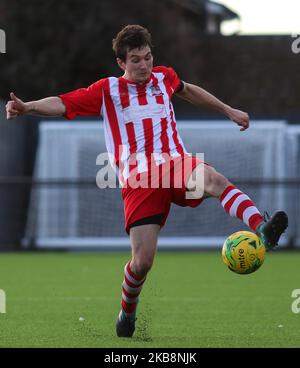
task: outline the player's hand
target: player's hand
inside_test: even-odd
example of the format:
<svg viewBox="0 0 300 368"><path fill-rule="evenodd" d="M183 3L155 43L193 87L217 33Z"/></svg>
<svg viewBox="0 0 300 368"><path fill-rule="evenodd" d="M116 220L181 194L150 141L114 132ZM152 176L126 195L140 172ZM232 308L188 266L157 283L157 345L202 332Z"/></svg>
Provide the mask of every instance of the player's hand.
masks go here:
<svg viewBox="0 0 300 368"><path fill-rule="evenodd" d="M241 126L240 131L245 131L249 126L249 115L245 112L235 109L231 108L228 114L228 116L229 118L238 125Z"/></svg>
<svg viewBox="0 0 300 368"><path fill-rule="evenodd" d="M7 120L9 120L15 118L20 115L23 115L26 111L26 105L22 100L15 96L13 92L11 92L10 95L11 100L7 102L6 107Z"/></svg>

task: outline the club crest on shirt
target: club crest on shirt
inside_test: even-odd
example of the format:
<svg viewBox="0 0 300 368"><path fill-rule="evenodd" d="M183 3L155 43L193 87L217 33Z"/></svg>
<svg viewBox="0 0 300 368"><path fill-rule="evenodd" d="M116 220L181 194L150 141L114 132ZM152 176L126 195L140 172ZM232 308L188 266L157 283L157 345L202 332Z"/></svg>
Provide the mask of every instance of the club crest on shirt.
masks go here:
<svg viewBox="0 0 300 368"><path fill-rule="evenodd" d="M159 96L163 95L162 91L161 90L158 86L152 86L151 89L152 96Z"/></svg>

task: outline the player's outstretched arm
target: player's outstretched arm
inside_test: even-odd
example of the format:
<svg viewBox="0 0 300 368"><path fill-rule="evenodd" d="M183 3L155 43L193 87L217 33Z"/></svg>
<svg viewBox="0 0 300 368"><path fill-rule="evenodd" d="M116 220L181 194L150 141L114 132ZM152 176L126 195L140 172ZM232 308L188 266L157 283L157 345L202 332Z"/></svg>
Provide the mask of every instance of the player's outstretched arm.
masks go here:
<svg viewBox="0 0 300 368"><path fill-rule="evenodd" d="M181 91L176 94L179 97L184 99L197 106L201 107L205 107L218 112L222 113L238 125L241 126L240 131L246 130L249 126L249 115L245 112L235 109L224 103L208 92L198 86L184 82L184 87Z"/></svg>
<svg viewBox="0 0 300 368"><path fill-rule="evenodd" d="M63 116L66 110L65 106L62 101L59 97L48 97L40 100L27 102L22 101L21 99L14 95L13 91L10 95L11 100L7 102L6 107L7 120L13 119L21 115L30 115L50 117L56 117Z"/></svg>

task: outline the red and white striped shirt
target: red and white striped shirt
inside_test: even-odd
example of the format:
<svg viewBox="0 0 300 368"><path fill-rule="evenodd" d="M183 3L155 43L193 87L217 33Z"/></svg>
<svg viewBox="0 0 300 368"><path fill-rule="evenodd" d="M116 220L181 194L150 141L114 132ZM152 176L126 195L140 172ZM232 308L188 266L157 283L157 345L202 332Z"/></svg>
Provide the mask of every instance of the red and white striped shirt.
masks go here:
<svg viewBox="0 0 300 368"><path fill-rule="evenodd" d="M173 106L171 102L172 95L179 90L181 82L174 70L164 66L158 66L153 68L150 78L146 83L142 84L131 82L121 77L112 77L101 79L88 87L79 89L59 96L62 100L66 107L65 117L70 120L78 116L103 116L106 147L108 152L114 159L114 163L119 169L119 174L126 181L133 167L140 173L148 171L151 155L157 165L164 163L163 153L173 158L187 154L177 130ZM136 157L135 164L130 164L132 156Z"/></svg>

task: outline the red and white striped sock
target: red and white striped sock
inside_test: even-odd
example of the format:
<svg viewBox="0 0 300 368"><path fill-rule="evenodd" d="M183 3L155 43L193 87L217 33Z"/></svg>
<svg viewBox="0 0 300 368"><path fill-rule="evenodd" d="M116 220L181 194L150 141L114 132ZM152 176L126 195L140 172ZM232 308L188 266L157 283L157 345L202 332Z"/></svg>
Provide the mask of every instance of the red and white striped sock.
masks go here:
<svg viewBox="0 0 300 368"><path fill-rule="evenodd" d="M122 309L127 316L131 315L135 312L137 305L138 301L138 297L142 289L143 284L146 278L146 277L143 278L139 277L133 273L130 267L130 261L125 265L124 272L124 280L122 286Z"/></svg>
<svg viewBox="0 0 300 368"><path fill-rule="evenodd" d="M264 221L261 214L249 197L242 192L233 185L229 185L224 191L220 197L221 204L225 210L230 216L239 218L241 220L255 232L259 224L260 224Z"/></svg>

